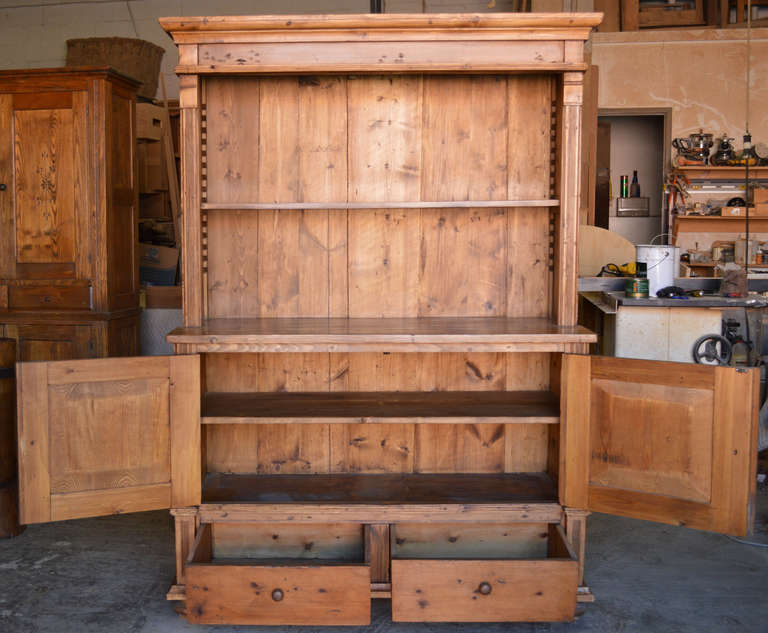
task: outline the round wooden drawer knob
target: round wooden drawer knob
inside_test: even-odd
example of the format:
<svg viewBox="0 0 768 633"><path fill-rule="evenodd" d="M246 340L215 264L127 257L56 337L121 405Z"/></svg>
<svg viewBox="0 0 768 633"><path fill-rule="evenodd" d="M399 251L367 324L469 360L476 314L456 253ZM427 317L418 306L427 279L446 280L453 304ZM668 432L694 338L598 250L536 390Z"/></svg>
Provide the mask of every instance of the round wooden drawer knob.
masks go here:
<svg viewBox="0 0 768 633"><path fill-rule="evenodd" d="M492 586L487 582L481 582L478 588L479 592L483 595L487 595L491 593L492 589Z"/></svg>
<svg viewBox="0 0 768 633"><path fill-rule="evenodd" d="M279 589L274 589L271 595L273 600L277 602L282 601L284 594L282 590L278 588Z"/></svg>

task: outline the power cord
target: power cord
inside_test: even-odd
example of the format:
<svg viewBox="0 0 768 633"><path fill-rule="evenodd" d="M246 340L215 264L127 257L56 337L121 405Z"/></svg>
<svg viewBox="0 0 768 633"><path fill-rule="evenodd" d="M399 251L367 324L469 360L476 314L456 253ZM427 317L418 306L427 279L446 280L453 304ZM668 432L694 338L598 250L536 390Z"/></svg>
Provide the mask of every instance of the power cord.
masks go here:
<svg viewBox="0 0 768 633"><path fill-rule="evenodd" d="M738 543L751 546L766 548L768 548L768 543L760 543L752 541L743 540L729 535L726 535L727 538Z"/></svg>

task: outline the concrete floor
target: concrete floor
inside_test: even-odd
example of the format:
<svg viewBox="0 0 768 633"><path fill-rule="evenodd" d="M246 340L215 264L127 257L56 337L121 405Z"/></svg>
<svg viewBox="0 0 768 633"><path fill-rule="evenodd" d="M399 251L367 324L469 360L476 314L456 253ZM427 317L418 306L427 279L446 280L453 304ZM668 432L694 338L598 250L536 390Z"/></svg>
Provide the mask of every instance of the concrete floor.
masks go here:
<svg viewBox="0 0 768 633"><path fill-rule="evenodd" d="M184 631L225 633L241 631L321 633L366 631L372 633L452 633L481 631L491 633L587 633L710 633L768 633L768 550L739 544L723 536L605 515L592 515L588 521L587 579L598 601L584 606L583 613L573 624L392 624L388 600L375 600L371 627L324 628L262 627L201 627L189 625L174 612L175 604L163 600L174 573L173 536L168 512L151 512L30 527L17 539L0 541L0 633L175 633ZM768 543L768 490L764 486L759 495L755 541Z"/></svg>

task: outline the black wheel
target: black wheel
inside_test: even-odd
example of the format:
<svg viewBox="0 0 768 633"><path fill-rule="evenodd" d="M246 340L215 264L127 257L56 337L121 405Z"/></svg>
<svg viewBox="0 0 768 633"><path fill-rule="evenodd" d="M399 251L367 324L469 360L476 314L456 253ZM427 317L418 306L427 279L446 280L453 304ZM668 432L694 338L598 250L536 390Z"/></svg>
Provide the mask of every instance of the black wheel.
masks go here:
<svg viewBox="0 0 768 633"><path fill-rule="evenodd" d="M703 336L697 339L693 346L693 358L696 363L701 364L726 366L730 364L732 353L732 347L730 342L723 336L711 334Z"/></svg>

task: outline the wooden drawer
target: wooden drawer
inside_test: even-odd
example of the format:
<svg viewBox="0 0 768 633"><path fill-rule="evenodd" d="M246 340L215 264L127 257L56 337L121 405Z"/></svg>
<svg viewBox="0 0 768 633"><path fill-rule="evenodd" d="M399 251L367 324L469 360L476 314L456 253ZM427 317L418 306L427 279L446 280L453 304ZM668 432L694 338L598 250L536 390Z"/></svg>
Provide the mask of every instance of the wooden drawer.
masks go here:
<svg viewBox="0 0 768 633"><path fill-rule="evenodd" d="M309 559L226 558L215 555L218 549L225 557L240 549L246 553L253 550L253 546L234 545L230 542L222 549L215 545L211 524L202 524L185 568L186 599L186 616L189 622L204 624L257 625L365 625L370 623L370 567L360 562L342 561L319 558ZM275 531L276 541L280 541L280 533Z"/></svg>
<svg viewBox="0 0 768 633"><path fill-rule="evenodd" d="M392 613L394 621L498 622L507 621L571 621L575 613L578 576L578 561L560 525L549 525L546 551L543 557L509 560L433 559L396 559L392 561Z"/></svg>
<svg viewBox="0 0 768 633"><path fill-rule="evenodd" d="M82 310L91 310L91 288L87 286L8 286L8 309L42 309L59 310L63 309Z"/></svg>

